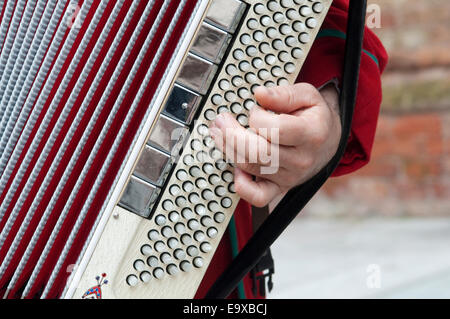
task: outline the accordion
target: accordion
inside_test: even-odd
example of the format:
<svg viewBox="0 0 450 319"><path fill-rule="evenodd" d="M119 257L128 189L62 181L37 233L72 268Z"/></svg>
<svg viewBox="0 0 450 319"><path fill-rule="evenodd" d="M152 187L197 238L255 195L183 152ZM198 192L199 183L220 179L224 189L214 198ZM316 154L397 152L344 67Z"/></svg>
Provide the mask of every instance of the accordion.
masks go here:
<svg viewBox="0 0 450 319"><path fill-rule="evenodd" d="M248 112L255 104L252 93L257 86L287 85L294 82L333 0L228 0L76 1L6 0L0 2L0 258L0 293L5 298L193 298L239 200L233 186L233 166L214 145L207 126L220 112L231 112L242 126L248 126Z"/></svg>

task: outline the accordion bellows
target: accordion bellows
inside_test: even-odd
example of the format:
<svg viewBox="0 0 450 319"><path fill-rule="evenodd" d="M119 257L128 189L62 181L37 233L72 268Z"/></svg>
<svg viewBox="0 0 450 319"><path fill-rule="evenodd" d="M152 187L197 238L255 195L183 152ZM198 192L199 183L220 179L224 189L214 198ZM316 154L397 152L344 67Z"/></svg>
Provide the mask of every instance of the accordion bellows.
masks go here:
<svg viewBox="0 0 450 319"><path fill-rule="evenodd" d="M239 199L233 189L233 169L215 149L208 134L208 123L220 112L229 111L246 127L248 110L255 104L250 93L258 85L283 85L294 81L331 2L294 0L262 1L217 0L145 1L63 1L0 1L0 294L6 298L115 298L193 297Z"/></svg>

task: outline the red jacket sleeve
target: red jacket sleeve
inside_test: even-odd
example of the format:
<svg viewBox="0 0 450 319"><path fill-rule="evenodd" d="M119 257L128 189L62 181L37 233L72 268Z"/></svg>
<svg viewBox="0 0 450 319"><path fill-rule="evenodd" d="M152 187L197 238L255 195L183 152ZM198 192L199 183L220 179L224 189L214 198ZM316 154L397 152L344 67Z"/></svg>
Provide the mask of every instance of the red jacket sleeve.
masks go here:
<svg viewBox="0 0 450 319"><path fill-rule="evenodd" d="M387 54L381 43L374 33L366 28L363 46L363 50L355 111L350 138L344 155L333 176L337 176L349 173L360 168L369 162L372 147L373 143L382 96L381 83L381 75L387 63ZM298 77L298 82L308 82L319 88L331 80L336 80L341 83L345 46L348 6L348 0L334 0L333 4L315 41Z"/></svg>

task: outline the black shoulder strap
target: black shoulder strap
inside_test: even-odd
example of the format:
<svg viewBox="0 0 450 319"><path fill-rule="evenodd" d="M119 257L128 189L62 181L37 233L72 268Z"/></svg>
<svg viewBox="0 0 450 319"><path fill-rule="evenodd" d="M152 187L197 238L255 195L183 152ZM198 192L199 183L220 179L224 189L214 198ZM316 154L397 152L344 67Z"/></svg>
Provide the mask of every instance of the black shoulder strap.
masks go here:
<svg viewBox="0 0 450 319"><path fill-rule="evenodd" d="M350 0L349 9L343 73L342 89L340 97L342 134L337 152L330 162L313 178L288 192L278 205L225 271L218 279L210 289L205 298L225 298L230 294L245 275L252 270L267 250L321 187L332 173L339 163L344 153L350 132L356 97L365 25L366 6L367 0Z"/></svg>
<svg viewBox="0 0 450 319"><path fill-rule="evenodd" d="M274 260L269 247L255 266L251 271L250 276L252 280L252 291L254 295L266 296L266 283L269 293L273 288L273 274L275 273ZM260 208L252 206L252 215L253 233L256 233L259 228L269 216L269 207L267 206Z"/></svg>

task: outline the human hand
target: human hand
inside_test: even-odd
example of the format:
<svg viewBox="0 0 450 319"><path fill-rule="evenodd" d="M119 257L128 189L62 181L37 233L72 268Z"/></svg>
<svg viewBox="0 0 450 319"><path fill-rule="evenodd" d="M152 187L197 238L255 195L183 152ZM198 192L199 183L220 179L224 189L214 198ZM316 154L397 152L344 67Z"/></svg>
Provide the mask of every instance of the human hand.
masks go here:
<svg viewBox="0 0 450 319"><path fill-rule="evenodd" d="M341 134L341 128L338 103L338 95L334 85L328 85L319 92L315 87L306 83L300 83L295 85L270 88L260 87L255 90L255 98L260 106L253 107L250 112L248 130L241 126L231 114L223 113L217 116L215 121L210 126L210 132L217 147L224 153L227 158L235 163L235 191L244 199L254 206L262 207L266 205L277 196L306 181L312 177L324 167L334 155L337 150Z"/></svg>

